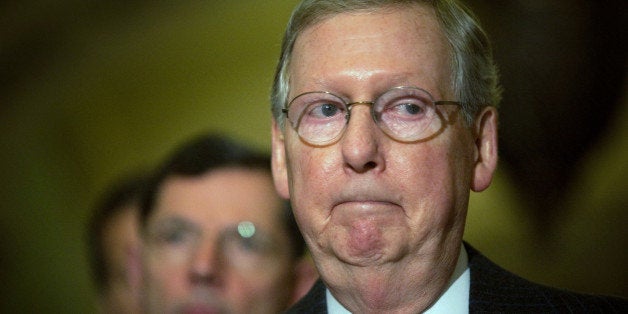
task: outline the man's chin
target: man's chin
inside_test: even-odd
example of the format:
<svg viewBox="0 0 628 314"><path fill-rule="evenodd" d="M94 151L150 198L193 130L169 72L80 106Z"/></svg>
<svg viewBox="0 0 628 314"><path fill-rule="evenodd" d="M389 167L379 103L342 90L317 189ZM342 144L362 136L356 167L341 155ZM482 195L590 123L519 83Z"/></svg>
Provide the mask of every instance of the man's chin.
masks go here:
<svg viewBox="0 0 628 314"><path fill-rule="evenodd" d="M380 241L375 244L371 243L361 243L357 244L350 241L341 245L334 245L331 258L348 265L360 267L373 267L382 266L391 262L398 261L400 258L401 252L395 245L395 243Z"/></svg>

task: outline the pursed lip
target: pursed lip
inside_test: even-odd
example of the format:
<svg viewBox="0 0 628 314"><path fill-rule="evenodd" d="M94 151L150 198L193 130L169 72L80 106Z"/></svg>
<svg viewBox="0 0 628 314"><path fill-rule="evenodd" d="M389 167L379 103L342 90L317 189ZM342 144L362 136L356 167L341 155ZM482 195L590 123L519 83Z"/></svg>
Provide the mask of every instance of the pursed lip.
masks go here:
<svg viewBox="0 0 628 314"><path fill-rule="evenodd" d="M387 216L402 209L398 204L389 201L373 200L348 200L336 204L331 208L330 216L335 216L334 213L338 214L345 217L373 217L381 215Z"/></svg>
<svg viewBox="0 0 628 314"><path fill-rule="evenodd" d="M359 199L355 199L357 200L350 200L342 201L334 205L334 207L341 206L355 206L364 207L365 209L373 207L381 206L385 206L396 205L398 204L388 201L380 200L365 199L363 200Z"/></svg>
<svg viewBox="0 0 628 314"><path fill-rule="evenodd" d="M382 206L394 206L401 207L401 202L394 197L393 193L389 193L381 189L373 189L371 190L363 190L351 192L346 192L341 194L333 200L332 207L333 208L349 206L360 208L361 207L366 210L372 208L376 208Z"/></svg>

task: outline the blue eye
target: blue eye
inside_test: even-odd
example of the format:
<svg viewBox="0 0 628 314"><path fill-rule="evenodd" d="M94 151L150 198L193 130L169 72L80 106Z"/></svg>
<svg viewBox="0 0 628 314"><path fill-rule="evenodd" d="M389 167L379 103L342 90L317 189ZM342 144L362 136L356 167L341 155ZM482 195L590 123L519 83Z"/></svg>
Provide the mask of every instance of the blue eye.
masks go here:
<svg viewBox="0 0 628 314"><path fill-rule="evenodd" d="M338 110L339 109L335 106L330 104L325 104L320 107L321 113L325 116L330 117L334 115Z"/></svg>
<svg viewBox="0 0 628 314"><path fill-rule="evenodd" d="M420 113L424 110L421 107L415 104L409 103L403 103L405 104L400 104L397 106L403 109L400 109L411 115L415 115Z"/></svg>
<svg viewBox="0 0 628 314"><path fill-rule="evenodd" d="M425 104L419 100L401 100L403 101L395 102L385 106L384 114L387 118L400 119L411 119L413 120L424 117L427 114L429 107Z"/></svg>
<svg viewBox="0 0 628 314"><path fill-rule="evenodd" d="M338 105L330 103L322 103L320 104L314 104L310 105L310 109L307 113L307 116L311 118L328 118L336 116L341 110L341 109Z"/></svg>

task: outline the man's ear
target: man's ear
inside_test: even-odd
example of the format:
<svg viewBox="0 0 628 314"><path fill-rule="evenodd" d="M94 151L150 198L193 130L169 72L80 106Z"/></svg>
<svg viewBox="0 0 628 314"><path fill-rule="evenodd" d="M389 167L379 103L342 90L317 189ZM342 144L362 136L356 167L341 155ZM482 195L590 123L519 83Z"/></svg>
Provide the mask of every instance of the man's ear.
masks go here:
<svg viewBox="0 0 628 314"><path fill-rule="evenodd" d="M473 180L471 185L471 189L476 192L484 191L490 184L497 165L498 157L498 116L496 108L491 106L487 106L482 111L476 120L474 125L475 139L475 163Z"/></svg>
<svg viewBox="0 0 628 314"><path fill-rule="evenodd" d="M271 160L274 183L278 194L285 199L289 199L290 196L289 191L286 157L284 137L283 133L275 119L273 119L272 124L272 158Z"/></svg>
<svg viewBox="0 0 628 314"><path fill-rule="evenodd" d="M291 305L295 303L300 299L307 294L307 293L312 287L318 278L318 273L314 264L314 263L308 253L305 256L301 257L295 266L294 273L295 271L295 283L292 295L290 301Z"/></svg>
<svg viewBox="0 0 628 314"><path fill-rule="evenodd" d="M129 287L129 290L137 304L139 306L142 294L143 279L142 264L142 248L140 231L136 231L138 235L138 240L136 244L131 247L127 248L126 253L126 280Z"/></svg>

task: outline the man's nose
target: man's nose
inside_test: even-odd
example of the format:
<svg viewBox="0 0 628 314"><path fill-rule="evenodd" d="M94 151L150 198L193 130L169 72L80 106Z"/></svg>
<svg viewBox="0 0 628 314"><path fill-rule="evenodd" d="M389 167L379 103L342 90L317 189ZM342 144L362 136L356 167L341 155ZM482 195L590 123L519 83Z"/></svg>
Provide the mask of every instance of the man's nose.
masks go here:
<svg viewBox="0 0 628 314"><path fill-rule="evenodd" d="M371 113L371 103L354 103L351 108L350 117L341 141L343 158L346 167L358 173L362 173L371 170L383 169L384 163L381 152L381 143L383 134L373 119Z"/></svg>
<svg viewBox="0 0 628 314"><path fill-rule="evenodd" d="M192 256L190 263L190 280L196 284L213 284L217 282L221 264L220 254L217 246L213 243L205 243L198 246Z"/></svg>

